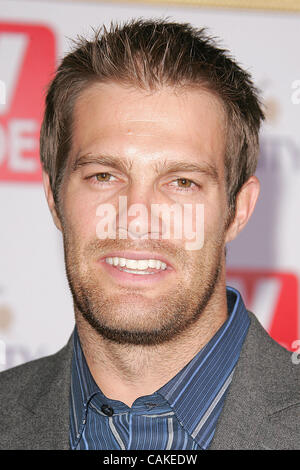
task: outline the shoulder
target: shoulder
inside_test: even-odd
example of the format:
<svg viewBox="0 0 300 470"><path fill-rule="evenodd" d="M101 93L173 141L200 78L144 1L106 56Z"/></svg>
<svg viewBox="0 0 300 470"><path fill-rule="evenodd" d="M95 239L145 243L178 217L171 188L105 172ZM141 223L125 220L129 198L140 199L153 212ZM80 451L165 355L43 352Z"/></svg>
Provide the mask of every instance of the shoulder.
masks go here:
<svg viewBox="0 0 300 470"><path fill-rule="evenodd" d="M248 312L251 321L248 333L242 350L241 357L242 363L247 365L250 374L254 375L256 378L261 374L261 381L269 384L269 394L274 388L277 397L281 389L285 393L292 390L299 392L300 380L300 364L296 364L293 360L293 353L287 350L271 338L261 325L253 313Z"/></svg>
<svg viewBox="0 0 300 470"><path fill-rule="evenodd" d="M292 359L292 354L273 340L264 329L254 315L249 311L250 324L224 405L215 433L211 449L299 449L300 415L300 364L295 364Z"/></svg>
<svg viewBox="0 0 300 470"><path fill-rule="evenodd" d="M20 394L23 394L31 389L37 391L42 386L49 385L61 373L61 369L69 365L72 354L72 335L68 342L64 347L54 354L31 361L4 371L0 373L0 408L2 408L1 403L8 403L8 401L18 400Z"/></svg>
<svg viewBox="0 0 300 470"><path fill-rule="evenodd" d="M293 360L293 353L288 351L273 340L264 330L254 317L251 321L252 327L249 332L248 345L246 353L250 354L252 359L248 362L251 366L249 371L250 377L249 384L256 384L251 386L251 392L253 393L256 387L257 396L263 397L263 401L264 405L261 409L262 414L265 414L260 432L261 438L263 435L264 448L269 449L300 449L300 442L299 438L300 432L300 364Z"/></svg>
<svg viewBox="0 0 300 470"><path fill-rule="evenodd" d="M71 375L71 366L73 347L72 335L67 345L55 354L32 361L5 371L0 374L0 449L69 449L69 399Z"/></svg>

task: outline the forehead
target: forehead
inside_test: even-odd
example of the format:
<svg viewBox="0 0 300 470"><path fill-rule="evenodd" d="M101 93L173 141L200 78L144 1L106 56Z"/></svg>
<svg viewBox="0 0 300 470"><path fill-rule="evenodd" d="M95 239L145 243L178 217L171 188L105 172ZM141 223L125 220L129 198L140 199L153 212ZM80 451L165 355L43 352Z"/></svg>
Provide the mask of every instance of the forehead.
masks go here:
<svg viewBox="0 0 300 470"><path fill-rule="evenodd" d="M83 154L105 153L114 154L119 157L130 158L134 161L140 161L146 164L162 157L166 158L182 156L182 158L214 160L217 165L223 165L225 146L225 112L220 100L213 94L203 89L163 87L153 92L149 92L139 89L114 83L100 83L92 85L82 93L75 105L74 112L71 160Z"/></svg>

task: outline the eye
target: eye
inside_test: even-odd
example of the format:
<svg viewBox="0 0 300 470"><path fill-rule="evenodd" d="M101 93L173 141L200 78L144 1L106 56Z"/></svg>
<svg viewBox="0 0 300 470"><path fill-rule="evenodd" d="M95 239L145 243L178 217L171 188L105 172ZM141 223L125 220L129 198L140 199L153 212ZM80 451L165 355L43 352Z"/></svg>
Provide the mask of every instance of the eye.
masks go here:
<svg viewBox="0 0 300 470"><path fill-rule="evenodd" d="M95 176L96 180L99 182L107 182L111 180L109 179L113 176L109 173L100 173L96 175Z"/></svg>
<svg viewBox="0 0 300 470"><path fill-rule="evenodd" d="M99 185L112 183L112 182L117 179L114 176L107 172L101 172L103 173L98 173L94 175L87 177L86 179L90 180L93 184Z"/></svg>
<svg viewBox="0 0 300 470"><path fill-rule="evenodd" d="M176 190L179 191L187 191L191 190L192 191L196 189L197 189L198 185L191 180L190 180L186 178L178 178L172 182L171 185L176 184Z"/></svg>
<svg viewBox="0 0 300 470"><path fill-rule="evenodd" d="M193 182L190 180L183 178L181 179L177 179L177 180L180 184L179 183L179 187L186 188L190 188L192 186Z"/></svg>

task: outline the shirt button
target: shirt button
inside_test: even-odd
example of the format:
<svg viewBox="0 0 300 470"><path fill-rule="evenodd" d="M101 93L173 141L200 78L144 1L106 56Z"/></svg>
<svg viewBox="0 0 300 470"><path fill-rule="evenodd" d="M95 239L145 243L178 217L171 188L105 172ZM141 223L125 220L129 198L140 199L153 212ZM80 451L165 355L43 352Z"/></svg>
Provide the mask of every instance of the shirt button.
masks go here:
<svg viewBox="0 0 300 470"><path fill-rule="evenodd" d="M145 403L145 406L149 409L151 410L152 409L156 407L157 405L156 403L152 403L149 402Z"/></svg>
<svg viewBox="0 0 300 470"><path fill-rule="evenodd" d="M114 410L109 406L105 404L103 405L102 405L101 409L104 414L108 416L112 416L114 414Z"/></svg>

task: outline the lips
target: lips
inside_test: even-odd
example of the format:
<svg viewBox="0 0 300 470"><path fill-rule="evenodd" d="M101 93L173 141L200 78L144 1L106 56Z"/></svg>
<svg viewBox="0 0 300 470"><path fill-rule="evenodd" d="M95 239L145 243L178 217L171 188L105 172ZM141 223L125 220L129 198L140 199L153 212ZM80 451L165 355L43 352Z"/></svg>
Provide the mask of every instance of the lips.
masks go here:
<svg viewBox="0 0 300 470"><path fill-rule="evenodd" d="M144 284L149 285L163 280L167 276L174 270L169 261L163 256L149 252L124 252L111 252L107 254L99 260L104 269L108 273L119 283L124 285L137 284L141 286Z"/></svg>
<svg viewBox="0 0 300 470"><path fill-rule="evenodd" d="M117 266L124 267L128 269L146 269L151 268L152 270L156 268L159 269L166 269L170 270L174 268L168 259L163 255L151 252L140 252L118 251L112 252L106 254L101 260L102 261L113 260L108 262L109 264ZM130 261L135 261L139 264L137 265ZM145 262L148 262L148 267L145 266ZM155 261L158 261L157 265L155 265ZM144 260L144 264L140 263Z"/></svg>
<svg viewBox="0 0 300 470"><path fill-rule="evenodd" d="M141 275L152 274L160 270L164 270L168 267L163 261L155 259L137 259L139 260L125 258L121 257L105 257L105 262L116 267L122 271L128 272L132 272Z"/></svg>

